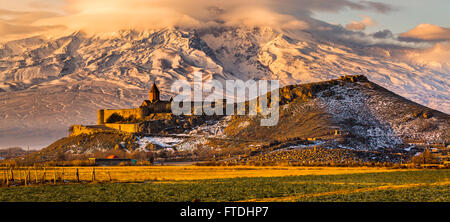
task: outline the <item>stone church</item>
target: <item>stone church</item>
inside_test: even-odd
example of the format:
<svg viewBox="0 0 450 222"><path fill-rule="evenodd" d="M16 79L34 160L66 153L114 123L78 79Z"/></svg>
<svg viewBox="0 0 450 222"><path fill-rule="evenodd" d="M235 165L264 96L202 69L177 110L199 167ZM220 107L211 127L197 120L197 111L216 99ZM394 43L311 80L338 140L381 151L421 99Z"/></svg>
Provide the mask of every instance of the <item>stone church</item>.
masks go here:
<svg viewBox="0 0 450 222"><path fill-rule="evenodd" d="M108 110L106 109L98 110L97 115L97 125L86 126L80 125L74 125L71 129L71 136L74 136L82 134L90 134L99 132L112 131L117 130L129 133L135 133L139 132L139 122L146 120L146 117L149 117L154 114L163 115L171 115L171 101L162 101L160 98L160 92L155 82L149 92L149 96L148 100L144 100L141 106L137 108L127 109Z"/></svg>
<svg viewBox="0 0 450 222"><path fill-rule="evenodd" d="M151 114L160 113L171 113L171 101L162 101L160 98L160 92L155 82L149 92L149 96L148 100L144 100L141 106L137 108L129 109L107 110L98 110L97 123L99 125L110 123L122 122L126 121L131 122L146 119L144 118Z"/></svg>

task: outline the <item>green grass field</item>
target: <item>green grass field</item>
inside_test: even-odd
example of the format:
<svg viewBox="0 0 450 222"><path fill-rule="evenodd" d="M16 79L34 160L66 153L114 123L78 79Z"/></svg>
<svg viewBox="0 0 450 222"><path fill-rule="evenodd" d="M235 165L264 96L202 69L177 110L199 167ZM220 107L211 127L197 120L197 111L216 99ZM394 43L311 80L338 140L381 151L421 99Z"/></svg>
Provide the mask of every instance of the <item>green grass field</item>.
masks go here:
<svg viewBox="0 0 450 222"><path fill-rule="evenodd" d="M53 185L22 187L6 187L0 188L0 201L63 202L96 202L100 201L111 202L161 202L172 201L177 202L200 201L204 202L239 201L268 201L272 202L289 201L404 201L450 201L450 170L418 170L416 171L408 171L342 174L338 175L309 175L299 176L231 178L219 179L150 181L141 183L110 183L88 184Z"/></svg>

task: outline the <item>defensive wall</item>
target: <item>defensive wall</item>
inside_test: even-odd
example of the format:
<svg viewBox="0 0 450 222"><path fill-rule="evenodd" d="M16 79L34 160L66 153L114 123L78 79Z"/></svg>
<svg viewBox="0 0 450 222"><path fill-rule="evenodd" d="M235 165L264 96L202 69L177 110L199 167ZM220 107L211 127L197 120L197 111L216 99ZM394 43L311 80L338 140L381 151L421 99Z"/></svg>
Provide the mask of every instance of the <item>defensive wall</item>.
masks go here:
<svg viewBox="0 0 450 222"><path fill-rule="evenodd" d="M96 125L88 126L78 125L74 125L71 130L70 136L76 136L84 134L89 135L97 133L100 133L111 132L111 133L119 131L129 133L138 133L139 131L139 124L105 124L103 125Z"/></svg>

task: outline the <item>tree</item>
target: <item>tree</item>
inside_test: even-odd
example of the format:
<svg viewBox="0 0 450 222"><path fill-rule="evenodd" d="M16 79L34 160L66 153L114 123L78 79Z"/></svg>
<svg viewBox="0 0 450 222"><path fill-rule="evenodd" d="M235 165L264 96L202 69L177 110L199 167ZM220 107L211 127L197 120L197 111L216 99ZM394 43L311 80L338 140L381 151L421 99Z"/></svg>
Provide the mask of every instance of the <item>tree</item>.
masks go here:
<svg viewBox="0 0 450 222"><path fill-rule="evenodd" d="M69 130L69 133L72 134L74 129L74 125L71 125L68 130Z"/></svg>
<svg viewBox="0 0 450 222"><path fill-rule="evenodd" d="M412 162L416 164L431 164L438 163L438 161L436 157L433 153L431 153L429 149L426 149L422 154L415 156L412 158Z"/></svg>

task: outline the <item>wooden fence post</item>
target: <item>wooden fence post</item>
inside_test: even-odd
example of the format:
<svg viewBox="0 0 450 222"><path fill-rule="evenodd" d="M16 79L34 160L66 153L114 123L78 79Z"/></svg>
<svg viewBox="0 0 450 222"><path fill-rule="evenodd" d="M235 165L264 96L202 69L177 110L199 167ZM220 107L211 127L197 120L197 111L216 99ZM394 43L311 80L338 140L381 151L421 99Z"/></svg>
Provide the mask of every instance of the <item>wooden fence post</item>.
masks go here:
<svg viewBox="0 0 450 222"><path fill-rule="evenodd" d="M47 182L46 181L46 169L44 166L43 179L43 183Z"/></svg>
<svg viewBox="0 0 450 222"><path fill-rule="evenodd" d="M77 182L80 182L79 174L79 170L77 167L76 172L76 178Z"/></svg>
<svg viewBox="0 0 450 222"><path fill-rule="evenodd" d="M36 184L38 184L38 178L37 174L37 170L35 167L34 171L35 179Z"/></svg>
<svg viewBox="0 0 450 222"><path fill-rule="evenodd" d="M27 179L28 183L31 183L31 172L29 167L28 170L27 176L29 178Z"/></svg>
<svg viewBox="0 0 450 222"><path fill-rule="evenodd" d="M53 169L53 183L56 184L56 169Z"/></svg>
<svg viewBox="0 0 450 222"><path fill-rule="evenodd" d="M19 170L19 183L21 184L23 181L23 172L22 171L24 170Z"/></svg>
<svg viewBox="0 0 450 222"><path fill-rule="evenodd" d="M95 168L93 168L92 175L92 182L96 181L95 180Z"/></svg>
<svg viewBox="0 0 450 222"><path fill-rule="evenodd" d="M109 180L111 183L112 180L110 172L108 171Z"/></svg>
<svg viewBox="0 0 450 222"><path fill-rule="evenodd" d="M27 181L28 177L26 170L24 173L24 185L27 186L28 184L28 179Z"/></svg>
<svg viewBox="0 0 450 222"><path fill-rule="evenodd" d="M9 186L9 174L7 170L6 171L7 175L6 182L6 186Z"/></svg>
<svg viewBox="0 0 450 222"><path fill-rule="evenodd" d="M11 178L12 181L14 181L14 175L13 170L14 169L10 168Z"/></svg>

